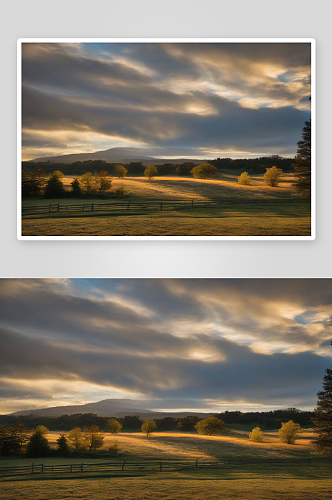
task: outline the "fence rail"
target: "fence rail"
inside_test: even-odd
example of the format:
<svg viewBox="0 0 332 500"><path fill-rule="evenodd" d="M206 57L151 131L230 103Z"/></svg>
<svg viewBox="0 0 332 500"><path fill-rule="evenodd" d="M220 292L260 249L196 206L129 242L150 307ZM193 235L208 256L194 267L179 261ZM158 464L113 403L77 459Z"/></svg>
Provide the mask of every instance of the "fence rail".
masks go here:
<svg viewBox="0 0 332 500"><path fill-rule="evenodd" d="M0 467L0 477L18 476L36 474L55 474L101 472L146 472L163 472L190 469L220 469L232 466L257 465L299 465L312 462L312 458L290 458L286 459L280 458L262 458L230 457L217 460L211 460L209 461L200 459L188 460L175 460L170 459L156 460L145 460L134 462L128 461L118 461L99 463L89 463L59 464L49 465L41 463L37 464L33 463L27 466L11 467Z"/></svg>
<svg viewBox="0 0 332 500"><path fill-rule="evenodd" d="M293 198L256 199L226 199L202 200L193 199L177 200L153 200L103 203L62 204L56 203L45 205L37 205L22 208L22 216L33 215L38 215L52 213L85 212L111 211L115 209L127 211L134 210L145 210L154 209L162 211L171 210L202 208L216 208L221 206L244 205L261 205L290 204L294 202Z"/></svg>

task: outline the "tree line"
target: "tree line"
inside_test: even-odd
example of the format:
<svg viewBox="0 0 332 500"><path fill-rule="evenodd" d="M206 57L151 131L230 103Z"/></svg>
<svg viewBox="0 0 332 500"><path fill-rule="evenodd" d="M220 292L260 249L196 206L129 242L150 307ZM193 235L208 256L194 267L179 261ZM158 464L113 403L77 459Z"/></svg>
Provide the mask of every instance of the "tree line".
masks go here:
<svg viewBox="0 0 332 500"><path fill-rule="evenodd" d="M79 413L77 414L57 416L59 417L28 415L17 416L11 415L0 415L0 424L15 427L20 422L24 423L27 427L35 428L39 425L46 425L50 430L57 431L68 431L74 427L89 427L96 424L101 430L107 430L109 417L104 417L91 413ZM264 412L254 412L226 411L216 415L219 419L223 421L228 425L236 424L253 425L259 425L265 428L274 429L279 428L282 422L288 420L294 420L304 427L308 427L312 425L312 418L315 412L303 411L294 408L290 408ZM180 417L175 417L153 418L157 426L160 431L171 431L180 430L189 432L194 430L197 423L204 418L200 416L192 415ZM140 431L143 419L136 415L128 415L123 417L117 417L117 419L122 426L123 432L136 432Z"/></svg>
<svg viewBox="0 0 332 500"><path fill-rule="evenodd" d="M0 455L4 456L13 455L24 455L28 457L69 456L87 452L91 454L100 448L104 446L105 433L96 425L92 425L83 429L76 427L73 428L66 434L63 430L56 440L56 447L52 448L49 444L47 436L50 430L44 425L39 425L32 429L28 428L23 422L19 422L16 427L0 425ZM216 416L210 416L206 418L198 421L194 428L200 435L206 435L210 436L221 434L225 431L225 422ZM291 420L285 423L283 422L279 431L280 442L290 444L294 444L299 434L302 430L299 424ZM153 419L147 419L141 425L140 431L148 438L158 427L156 423ZM119 434L124 426L115 418L111 418L107 420L108 431L113 435ZM260 427L254 427L249 434L250 441L262 442L264 439L264 435ZM118 455L120 451L118 441L113 441L108 449L109 454L113 456Z"/></svg>
<svg viewBox="0 0 332 500"><path fill-rule="evenodd" d="M264 173L267 168L274 165L286 172L293 171L292 163L295 159L281 157L277 155L246 159L217 158L209 161L218 171L229 170L239 170L243 169L252 174ZM118 163L107 162L104 160L88 160L86 161L78 161L71 163L67 163L53 162L49 161L45 162L22 161L22 171L26 170L33 171L39 167L43 169L45 173L50 174L55 170L61 170L67 175L82 175L87 171L106 170L116 177L116 168ZM157 166L159 175L190 175L190 172L198 163L187 161L179 164L166 162ZM127 169L129 176L142 176L146 167L142 162L129 162L122 165Z"/></svg>

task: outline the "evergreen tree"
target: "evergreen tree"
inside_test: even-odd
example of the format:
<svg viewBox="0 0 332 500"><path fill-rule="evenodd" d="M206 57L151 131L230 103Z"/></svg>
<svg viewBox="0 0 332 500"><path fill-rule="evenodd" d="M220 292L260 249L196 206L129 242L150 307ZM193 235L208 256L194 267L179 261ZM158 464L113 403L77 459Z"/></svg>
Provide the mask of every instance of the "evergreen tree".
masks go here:
<svg viewBox="0 0 332 500"><path fill-rule="evenodd" d="M70 190L71 195L75 198L79 198L82 196L82 192L81 187L79 181L77 177L75 177L73 181L71 183L71 192Z"/></svg>
<svg viewBox="0 0 332 500"><path fill-rule="evenodd" d="M45 197L49 199L54 198L60 198L64 196L65 192L65 190L62 182L56 175L52 175L48 182L44 193Z"/></svg>
<svg viewBox="0 0 332 500"><path fill-rule="evenodd" d="M315 431L317 435L316 439L314 441L315 447L324 454L332 456L332 368L326 370L326 374L323 380L323 390L317 393L318 398L317 405L312 420L315 426Z"/></svg>
<svg viewBox="0 0 332 500"><path fill-rule="evenodd" d="M67 439L64 433L63 432L57 440L57 451L60 457L61 456L67 456L70 454L70 450L68 444Z"/></svg>
<svg viewBox="0 0 332 500"><path fill-rule="evenodd" d="M27 447L27 452L26 452L29 457L47 457L50 453L50 449L47 438L45 437L45 433L40 430L36 429L35 433L31 437ZM39 427L44 427L43 425Z"/></svg>
<svg viewBox="0 0 332 500"><path fill-rule="evenodd" d="M304 196L310 196L311 192L311 119L310 121L306 121L302 131L302 139L297 143L298 147L296 156L295 157L295 161L292 165L296 171L295 175L297 179L295 186L295 191Z"/></svg>

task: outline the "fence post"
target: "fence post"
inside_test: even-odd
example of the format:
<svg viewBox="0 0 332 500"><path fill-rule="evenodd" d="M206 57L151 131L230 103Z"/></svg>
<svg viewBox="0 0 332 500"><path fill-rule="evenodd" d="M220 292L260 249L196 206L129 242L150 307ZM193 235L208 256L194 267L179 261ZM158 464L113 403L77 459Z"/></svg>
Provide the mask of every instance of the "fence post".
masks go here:
<svg viewBox="0 0 332 500"><path fill-rule="evenodd" d="M162 202L160 202L160 209L162 212Z"/></svg>
<svg viewBox="0 0 332 500"><path fill-rule="evenodd" d="M71 467L70 472L72 472L73 468L72 464Z"/></svg>
<svg viewBox="0 0 332 500"><path fill-rule="evenodd" d="M194 206L194 201L193 198L191 203L192 209Z"/></svg>
<svg viewBox="0 0 332 500"><path fill-rule="evenodd" d="M49 205L49 214L51 211L51 202Z"/></svg>
<svg viewBox="0 0 332 500"><path fill-rule="evenodd" d="M122 465L122 472L124 470L125 464L125 460Z"/></svg>
<svg viewBox="0 0 332 500"><path fill-rule="evenodd" d="M94 204L92 203L91 207L92 207L91 209L93 212L94 208Z"/></svg>
<svg viewBox="0 0 332 500"><path fill-rule="evenodd" d="M41 471L43 474L43 470L44 468L42 463L41 467Z"/></svg>
<svg viewBox="0 0 332 500"><path fill-rule="evenodd" d="M160 472L162 472L162 462L160 462Z"/></svg>
<svg viewBox="0 0 332 500"><path fill-rule="evenodd" d="M130 204L130 200L127 207L128 211L129 210Z"/></svg>
<svg viewBox="0 0 332 500"><path fill-rule="evenodd" d="M59 211L59 203L58 205L58 213Z"/></svg>
<svg viewBox="0 0 332 500"><path fill-rule="evenodd" d="M81 463L81 472L83 472L83 463Z"/></svg>
<svg viewBox="0 0 332 500"><path fill-rule="evenodd" d="M84 209L85 205L83 203L83 211L84 213Z"/></svg>
<svg viewBox="0 0 332 500"><path fill-rule="evenodd" d="M31 474L33 474L34 468L34 463L32 463L32 467Z"/></svg>

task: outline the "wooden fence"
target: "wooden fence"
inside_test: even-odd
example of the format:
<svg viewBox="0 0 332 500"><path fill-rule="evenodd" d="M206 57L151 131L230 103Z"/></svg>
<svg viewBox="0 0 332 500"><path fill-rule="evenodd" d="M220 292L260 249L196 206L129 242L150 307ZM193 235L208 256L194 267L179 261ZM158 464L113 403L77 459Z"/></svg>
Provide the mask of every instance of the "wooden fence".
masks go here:
<svg viewBox="0 0 332 500"><path fill-rule="evenodd" d="M262 205L289 204L293 203L293 198L257 199L226 199L203 200L189 199L181 200L155 200L135 201L121 202L99 203L65 204L54 204L30 206L22 208L22 216L39 215L53 213L60 213L65 214L71 212L94 212L118 210L129 211L146 211L152 209L161 211L187 209L210 208L217 208L221 206L244 205Z"/></svg>
<svg viewBox="0 0 332 500"><path fill-rule="evenodd" d="M179 470L208 468L213 469L218 469L227 468L231 466L258 465L299 465L312 462L312 458L306 458L300 459L290 458L286 459L280 458L235 458L229 457L229 458L211 461L199 459L191 460L174 460L170 459L158 460L145 460L134 462L128 461L118 461L99 463L86 463L64 464L49 465L41 463L37 464L33 463L29 466L9 467L0 467L0 477L19 476L37 474L57 474L100 472L118 473L127 472L131 473L148 472L166 472Z"/></svg>

